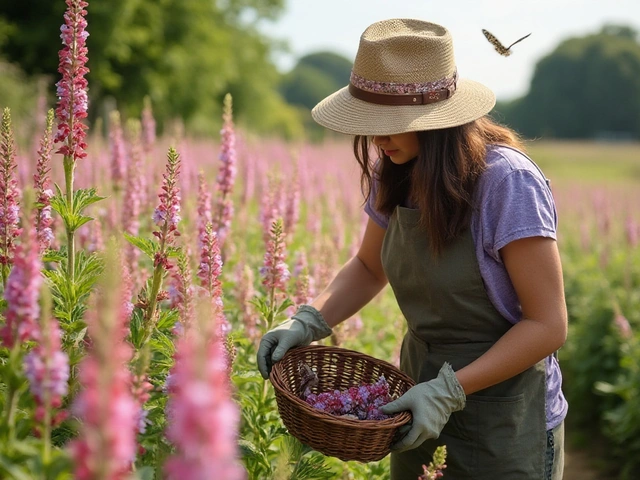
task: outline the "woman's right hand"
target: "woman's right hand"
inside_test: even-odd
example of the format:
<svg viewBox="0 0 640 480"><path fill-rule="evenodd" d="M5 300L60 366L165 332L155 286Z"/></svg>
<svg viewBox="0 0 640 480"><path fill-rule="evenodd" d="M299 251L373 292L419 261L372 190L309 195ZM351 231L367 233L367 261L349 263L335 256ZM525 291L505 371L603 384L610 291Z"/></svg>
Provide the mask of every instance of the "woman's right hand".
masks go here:
<svg viewBox="0 0 640 480"><path fill-rule="evenodd" d="M273 364L283 358L285 354L290 348L309 345L311 342L319 340L331 335L332 331L318 310L308 305L302 305L291 318L266 333L261 339L257 355L258 369L265 380L268 378Z"/></svg>

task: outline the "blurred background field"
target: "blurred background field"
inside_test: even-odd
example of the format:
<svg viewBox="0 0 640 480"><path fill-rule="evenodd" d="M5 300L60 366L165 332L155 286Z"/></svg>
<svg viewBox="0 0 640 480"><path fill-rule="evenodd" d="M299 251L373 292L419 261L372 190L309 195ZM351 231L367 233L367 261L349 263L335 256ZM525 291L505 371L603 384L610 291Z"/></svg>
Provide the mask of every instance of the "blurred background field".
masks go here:
<svg viewBox="0 0 640 480"><path fill-rule="evenodd" d="M263 24L273 24L295 6L283 0L190 0L96 0L88 5L89 90L88 157L77 164L76 183L81 188L95 187L105 200L87 209L95 220L77 230L78 247L90 253L100 251L111 236L122 237L123 223L131 210L122 181L114 179L114 111L120 114L127 169L141 140L135 126L146 108L155 121L152 138L139 153L142 199L135 213L142 236L151 237L151 217L160 188L168 146L175 146L182 160L180 246L190 253L191 266L197 265L200 189L216 194L220 168L223 97L231 93L236 136L237 180L232 195L234 210L225 246L222 276L225 309L236 350L232 376L243 418L239 430L242 461L252 479L308 478L383 479L388 475L388 459L371 465L346 464L301 450L283 431L270 391L255 372L255 342L266 325L251 301L267 296L260 275L274 211L285 218L286 261L292 273L286 294L300 304L300 282L307 274L307 297L320 290L357 247L365 220L357 168L348 139L326 132L312 123L309 109L324 96L347 83L352 61L342 52L324 50L300 52L286 70L276 63L277 55L296 50ZM548 40L538 31L539 55L526 65L530 75L525 90L515 95L500 95L492 116L517 130L526 140L527 152L551 180L559 212L559 243L563 260L570 328L567 344L559 352L570 407L567 428L569 452L581 452L580 467L601 479L640 479L640 42L636 3L621 1L609 10L618 14L613 24L609 16L587 29L572 29L569 15L564 37ZM18 147L16 175L21 189L30 185L47 109L55 106L60 26L66 2L59 0L0 1L0 107L10 107ZM338 329L330 342L396 362L404 323L389 287L361 312ZM165 330L153 339L167 349L154 351L159 366L149 374L155 389L147 406L151 425L138 441L147 449L137 458L140 471L153 464L156 471L170 448L162 435L166 395L163 390L174 346ZM522 66L516 53L503 64L476 53L485 46L463 33L457 41L464 60L491 66L495 90L505 91L511 65ZM508 27L514 3L490 2L475 21ZM536 9L556 4L566 12L575 7L571 1L539 2L517 8ZM51 177L60 186L64 180L61 157L54 154ZM151 273L152 260L139 257L138 287ZM301 464L331 469L325 477L300 474ZM56 447L62 448L74 430L68 426L58 432ZM511 30L530 27L522 13ZM392 9L387 1L387 16L399 16L405 5ZM8 458L17 453L3 444L0 453ZM58 218L56 235L59 242L63 226Z"/></svg>

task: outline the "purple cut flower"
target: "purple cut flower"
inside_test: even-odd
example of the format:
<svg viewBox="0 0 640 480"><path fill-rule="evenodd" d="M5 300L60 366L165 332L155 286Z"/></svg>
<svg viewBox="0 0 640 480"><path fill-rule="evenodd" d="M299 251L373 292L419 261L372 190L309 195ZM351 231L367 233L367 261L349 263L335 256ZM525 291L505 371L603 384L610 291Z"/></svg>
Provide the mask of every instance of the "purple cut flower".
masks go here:
<svg viewBox="0 0 640 480"><path fill-rule="evenodd" d="M333 415L351 417L363 420L382 420L390 417L380 412L379 407L393 401L389 391L389 386L383 374L374 384L368 384L352 387L343 391L335 390L332 392L323 392L316 394L305 392L303 396L305 401L310 405L317 409Z"/></svg>

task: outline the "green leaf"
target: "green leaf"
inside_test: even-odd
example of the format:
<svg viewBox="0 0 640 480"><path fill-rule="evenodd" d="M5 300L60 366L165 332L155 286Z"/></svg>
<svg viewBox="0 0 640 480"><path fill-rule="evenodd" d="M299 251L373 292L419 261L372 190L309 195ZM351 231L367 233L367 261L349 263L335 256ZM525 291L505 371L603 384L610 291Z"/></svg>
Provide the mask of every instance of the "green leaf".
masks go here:
<svg viewBox="0 0 640 480"><path fill-rule="evenodd" d="M67 260L66 253L56 250L51 249L47 249L44 253L42 258L44 263L49 262L61 263Z"/></svg>
<svg viewBox="0 0 640 480"><path fill-rule="evenodd" d="M238 443L241 454L243 458L254 458L256 459L260 457L260 453L257 447L253 443L247 440L241 439L238 442Z"/></svg>
<svg viewBox="0 0 640 480"><path fill-rule="evenodd" d="M159 251L159 245L155 242L149 239L131 235L127 233L124 233L125 239L130 243L138 248L144 253L151 259L153 260L157 251Z"/></svg>
<svg viewBox="0 0 640 480"><path fill-rule="evenodd" d="M150 466L144 466L136 471L136 478L139 480L154 480L155 476L154 468Z"/></svg>
<svg viewBox="0 0 640 480"><path fill-rule="evenodd" d="M79 215L83 209L90 205L108 197L101 197L96 194L96 188L91 188L89 189L79 189L74 192L74 196L73 200L74 206L74 213Z"/></svg>

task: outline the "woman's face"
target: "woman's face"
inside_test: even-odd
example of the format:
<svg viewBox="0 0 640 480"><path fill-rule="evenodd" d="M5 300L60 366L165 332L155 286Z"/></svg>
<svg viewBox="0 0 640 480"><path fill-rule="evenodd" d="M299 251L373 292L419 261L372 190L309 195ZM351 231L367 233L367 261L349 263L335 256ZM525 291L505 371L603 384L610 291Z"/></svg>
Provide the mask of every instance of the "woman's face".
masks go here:
<svg viewBox="0 0 640 480"><path fill-rule="evenodd" d="M405 133L390 135L377 135L372 137L372 143L382 150L391 160L394 164L404 164L418 156L419 150L419 144L418 137L416 132L409 132Z"/></svg>

